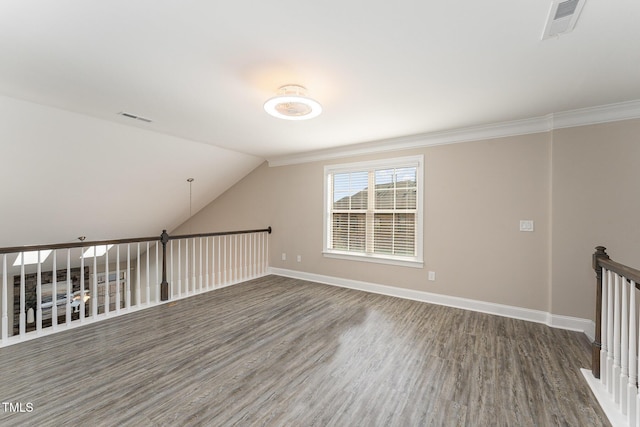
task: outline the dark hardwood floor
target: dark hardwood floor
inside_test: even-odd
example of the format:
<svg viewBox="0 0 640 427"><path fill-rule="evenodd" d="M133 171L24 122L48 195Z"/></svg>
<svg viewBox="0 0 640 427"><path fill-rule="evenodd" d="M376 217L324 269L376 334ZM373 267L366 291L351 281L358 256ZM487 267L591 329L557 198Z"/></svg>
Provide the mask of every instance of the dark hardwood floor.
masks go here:
<svg viewBox="0 0 640 427"><path fill-rule="evenodd" d="M32 410L19 413L0 410L0 425L182 426L186 425L225 426L597 426L609 424L578 369L590 367L590 346L583 334L550 328L539 324L274 276L270 276L13 346L0 349L0 400L32 405Z"/></svg>

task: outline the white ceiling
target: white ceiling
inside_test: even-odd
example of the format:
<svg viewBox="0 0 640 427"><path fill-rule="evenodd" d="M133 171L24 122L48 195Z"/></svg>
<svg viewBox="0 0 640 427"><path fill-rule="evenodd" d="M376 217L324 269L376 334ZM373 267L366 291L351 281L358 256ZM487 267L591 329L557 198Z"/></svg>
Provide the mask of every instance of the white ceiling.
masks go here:
<svg viewBox="0 0 640 427"><path fill-rule="evenodd" d="M556 38L540 40L551 0L430 1L426 0L276 1L134 0L87 1L3 0L0 4L0 95L126 125L177 138L173 142L186 159L202 158L202 143L210 145L212 150L231 149L239 159L238 180L264 159L273 160L310 151L331 149L359 143L540 116L551 113L640 99L640 2L633 0L587 1L574 32ZM323 115L308 122L287 122L270 117L261 106L283 84L301 84L324 106ZM221 175L212 172L221 164L212 151L209 162L200 167L198 203L205 205L232 184L215 184ZM164 187L181 185L194 171L187 159L171 178L160 178ZM134 176L125 175L129 183L117 183L137 195L145 191ZM150 125L117 115L121 110L155 120ZM162 220L167 227L184 219L184 212L175 212ZM141 177L157 173L142 160L136 167ZM109 230L99 237L126 237L132 234ZM4 158L13 142L1 141ZM38 236L23 243L61 238ZM135 136L129 131L127 139L136 146ZM0 198L18 197L5 191ZM112 191L105 180L103 191ZM142 215L131 222L144 222ZM137 205L133 195L127 202ZM34 168L43 168L33 160Z"/></svg>

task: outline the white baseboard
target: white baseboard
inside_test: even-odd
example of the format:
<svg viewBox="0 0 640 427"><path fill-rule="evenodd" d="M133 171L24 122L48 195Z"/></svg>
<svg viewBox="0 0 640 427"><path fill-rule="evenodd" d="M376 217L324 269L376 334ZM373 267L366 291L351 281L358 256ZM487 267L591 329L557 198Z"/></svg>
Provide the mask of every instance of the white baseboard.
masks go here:
<svg viewBox="0 0 640 427"><path fill-rule="evenodd" d="M378 284L286 269L269 267L270 274L310 281L352 289L429 303L447 306L540 323L556 328L582 332L593 342L595 326L593 320L557 315L542 311L457 297Z"/></svg>
<svg viewBox="0 0 640 427"><path fill-rule="evenodd" d="M624 427L629 426L628 421L618 408L611 396L601 382L601 381L595 378L590 370L585 369L581 369L581 371L588 384L606 415L613 427Z"/></svg>

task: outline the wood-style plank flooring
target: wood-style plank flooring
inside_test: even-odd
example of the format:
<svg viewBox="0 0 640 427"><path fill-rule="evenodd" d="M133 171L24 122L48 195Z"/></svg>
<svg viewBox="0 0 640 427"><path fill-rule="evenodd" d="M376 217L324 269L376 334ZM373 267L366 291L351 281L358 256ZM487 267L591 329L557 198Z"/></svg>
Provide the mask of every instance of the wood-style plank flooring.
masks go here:
<svg viewBox="0 0 640 427"><path fill-rule="evenodd" d="M0 349L0 401L33 404L31 413L0 412L0 425L107 426L462 426L597 426L609 424L578 369L590 367L590 347L584 335L533 323L269 275L256 280L20 344Z"/></svg>

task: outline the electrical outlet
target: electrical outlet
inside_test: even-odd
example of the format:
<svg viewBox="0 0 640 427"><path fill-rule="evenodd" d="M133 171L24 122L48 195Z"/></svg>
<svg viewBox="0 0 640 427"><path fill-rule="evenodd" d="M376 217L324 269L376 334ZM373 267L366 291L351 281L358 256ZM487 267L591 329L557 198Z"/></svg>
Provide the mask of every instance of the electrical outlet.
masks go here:
<svg viewBox="0 0 640 427"><path fill-rule="evenodd" d="M520 226L519 230L523 232L533 232L534 230L534 221L532 220L520 220Z"/></svg>
<svg viewBox="0 0 640 427"><path fill-rule="evenodd" d="M428 280L431 281L435 281L436 279L436 273L433 271L429 271L428 274Z"/></svg>
<svg viewBox="0 0 640 427"><path fill-rule="evenodd" d="M297 262L301 262L301 255L297 255Z"/></svg>
<svg viewBox="0 0 640 427"><path fill-rule="evenodd" d="M286 261L287 258L286 253L283 252L281 256L282 261Z"/></svg>

